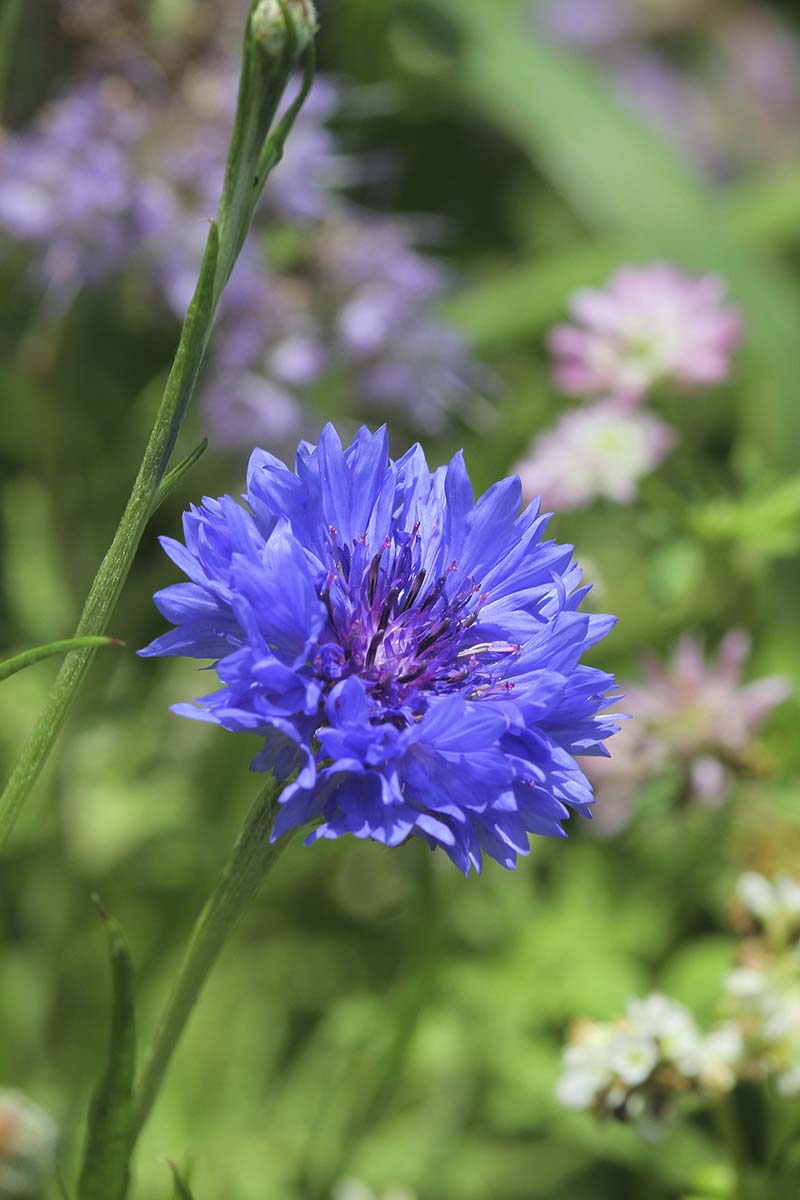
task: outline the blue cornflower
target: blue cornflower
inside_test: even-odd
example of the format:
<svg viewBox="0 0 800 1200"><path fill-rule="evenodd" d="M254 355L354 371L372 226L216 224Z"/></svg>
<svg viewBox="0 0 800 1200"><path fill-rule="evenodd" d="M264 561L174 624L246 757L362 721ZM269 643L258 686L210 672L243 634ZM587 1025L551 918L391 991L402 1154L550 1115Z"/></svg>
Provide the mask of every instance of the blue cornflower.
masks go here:
<svg viewBox="0 0 800 1200"><path fill-rule="evenodd" d="M300 444L294 472L272 455L257 449L250 458L245 508L228 496L205 502L184 516L185 544L162 538L165 551L191 580L158 592L154 602L175 628L139 653L214 659L222 687L194 703L174 706L177 713L266 738L251 766L287 780L272 837L309 822L317 823L305 841L351 834L395 846L412 834L442 848L462 871L480 870L483 851L510 869L529 850L528 833L562 836L569 808L588 816L593 792L574 756L606 754L603 743L616 729L613 716L600 716L610 700L613 676L580 663L582 653L609 632L614 618L578 612L584 593L571 547L541 540L547 521L533 504L520 514L520 480L506 478L475 501L462 456L432 473L418 445L396 463L388 458L387 433L362 429L347 450L329 425L317 445Z"/></svg>

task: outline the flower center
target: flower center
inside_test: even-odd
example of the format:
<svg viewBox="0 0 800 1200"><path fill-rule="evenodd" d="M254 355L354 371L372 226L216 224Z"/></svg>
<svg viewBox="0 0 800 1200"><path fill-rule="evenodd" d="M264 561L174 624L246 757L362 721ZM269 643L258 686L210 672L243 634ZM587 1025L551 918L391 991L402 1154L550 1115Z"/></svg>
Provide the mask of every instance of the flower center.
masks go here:
<svg viewBox="0 0 800 1200"><path fill-rule="evenodd" d="M348 547L339 545L335 528L330 527L332 564L322 592L335 639L323 645L315 663L317 673L331 683L350 674L358 674L381 709L407 709L413 715L422 715L427 695L459 690L473 700L499 690L510 690L514 684L502 682L502 665L521 648L508 642L480 642L475 627L488 597L475 580L458 581L458 564L453 560L443 572L427 566L417 523L411 530L386 539L381 550L370 557L365 536Z"/></svg>

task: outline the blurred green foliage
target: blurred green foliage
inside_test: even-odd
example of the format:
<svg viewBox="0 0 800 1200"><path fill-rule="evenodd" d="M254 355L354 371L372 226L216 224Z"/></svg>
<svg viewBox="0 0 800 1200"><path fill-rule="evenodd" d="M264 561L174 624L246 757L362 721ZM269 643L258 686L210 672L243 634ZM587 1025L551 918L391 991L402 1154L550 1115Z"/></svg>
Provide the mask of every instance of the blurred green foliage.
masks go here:
<svg viewBox="0 0 800 1200"><path fill-rule="evenodd" d="M724 1154L714 1127L701 1115L647 1147L629 1130L558 1110L553 1095L565 1027L578 1015L613 1018L631 995L659 984L707 1017L730 954L723 915L732 880L744 866L792 867L800 851L798 709L794 702L776 713L764 743L765 777L741 783L725 810L676 811L668 786L650 790L626 833L605 841L575 826L567 843L539 843L515 876L493 868L467 882L416 843L393 851L346 841L290 851L225 954L197 1013L138 1155L137 1197L154 1200L170 1194L162 1154L192 1164L191 1187L198 1200L326 1200L337 1178L359 1175L376 1188L402 1182L425 1200L616 1200L727 1195ZM387 149L404 165L391 204L444 215L452 229L447 248L464 281L450 308L502 380L488 429L459 428L427 448L437 462L462 443L478 489L508 471L530 436L558 411L541 344L575 286L599 283L617 263L667 256L686 268L719 270L747 317L748 338L731 385L696 402L670 400L682 446L632 510L600 506L555 523L603 582L602 606L622 617L599 658L625 678L645 648L665 649L680 630L705 631L712 640L735 623L755 635L754 673L776 670L800 679L797 603L800 547L799 166L713 189L617 100L592 68L536 40L519 4L503 0L343 0L323 6L322 65L362 84L388 84L393 102L350 134L363 146ZM89 899L96 890L121 922L137 968L140 1027L150 1030L195 916L214 882L258 785L246 767L256 744L168 716L168 706L199 691L192 664L138 661L130 650L101 657L3 860L0 875L0 1078L48 1105L63 1127L66 1177L74 1178L90 1091L104 1064L109 993L105 945ZM177 331L155 326L126 294L81 298L58 329L41 327L24 284L21 255L0 262L1 584L4 654L68 634L129 492ZM156 515L111 627L133 649L161 629L150 595L176 577L154 539L175 530L188 500L239 489L246 460L210 448ZM54 34L55 4L23 15L13 113L27 112L69 75L74 47ZM56 667L44 662L0 688L0 759L6 773L46 696ZM190 5L171 0L139 5L154 37L176 37ZM203 434L195 414L181 443L186 454ZM346 397L331 397L331 410L348 417Z"/></svg>

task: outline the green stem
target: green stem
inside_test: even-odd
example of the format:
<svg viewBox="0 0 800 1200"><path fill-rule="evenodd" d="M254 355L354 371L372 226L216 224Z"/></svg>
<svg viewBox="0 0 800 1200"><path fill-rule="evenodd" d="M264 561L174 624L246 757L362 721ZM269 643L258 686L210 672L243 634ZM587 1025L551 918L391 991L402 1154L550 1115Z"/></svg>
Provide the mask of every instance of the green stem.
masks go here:
<svg viewBox="0 0 800 1200"><path fill-rule="evenodd" d="M157 1028L151 1048L146 1058L136 1098L136 1132L141 1132L158 1095L168 1067L204 985L238 919L256 894L263 879L291 840L288 834L272 844L270 836L278 808L279 786L271 778L253 806L219 883L198 918L174 988Z"/></svg>
<svg viewBox="0 0 800 1200"><path fill-rule="evenodd" d="M22 0L4 0L0 14L0 122L5 114L6 103L15 51L19 29L22 10Z"/></svg>
<svg viewBox="0 0 800 1200"><path fill-rule="evenodd" d="M314 46L310 43L301 93L269 137L276 110L296 63L300 49L297 30L285 1L280 1L286 24L286 39L278 60L256 40L250 19L258 4L253 0L245 36L239 97L217 221L211 224L198 285L184 323L178 349L146 451L129 500L115 536L93 582L76 631L78 639L103 635L129 572L145 527L157 504L175 445L205 356L218 305L248 232L252 217L269 171L278 163L293 122L310 89L314 72ZM85 646L68 654L59 672L46 706L0 797L0 848L4 844L55 742L93 658L94 648Z"/></svg>
<svg viewBox="0 0 800 1200"><path fill-rule="evenodd" d="M114 610L148 520L182 420L181 408L193 391L213 322L213 282L217 257L217 227L212 226L198 288L186 318L178 350L151 436L129 500L111 545L94 579L76 631L76 639L103 635ZM57 738L80 686L91 664L95 650L88 644L67 654L44 709L29 741L13 769L0 802L0 847L5 842Z"/></svg>
<svg viewBox="0 0 800 1200"><path fill-rule="evenodd" d="M717 1124L722 1137L728 1150L735 1180L732 1200L743 1200L744 1194L744 1172L746 1164L746 1154L741 1133L737 1112L731 1094L721 1098L716 1107Z"/></svg>
<svg viewBox="0 0 800 1200"><path fill-rule="evenodd" d="M0 663L0 681L4 681L18 672L47 658L79 649L97 648L110 645L120 646L124 644L117 639L106 637L85 637L83 638L71 638L32 648Z"/></svg>

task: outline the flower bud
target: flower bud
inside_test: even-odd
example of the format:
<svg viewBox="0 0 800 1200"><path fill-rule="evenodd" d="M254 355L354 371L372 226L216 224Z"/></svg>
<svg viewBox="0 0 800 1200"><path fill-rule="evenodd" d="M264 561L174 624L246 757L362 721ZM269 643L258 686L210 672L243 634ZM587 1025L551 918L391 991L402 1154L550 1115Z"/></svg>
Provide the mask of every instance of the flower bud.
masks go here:
<svg viewBox="0 0 800 1200"><path fill-rule="evenodd" d="M48 1114L19 1093L8 1090L0 1090L0 1200L15 1200L38 1195L40 1182L55 1168L58 1133L56 1125Z"/></svg>
<svg viewBox="0 0 800 1200"><path fill-rule="evenodd" d="M263 47L271 57L277 58L284 52L287 36L287 19L293 26L297 42L297 50L302 50L309 44L317 28L317 15L312 0L283 0L283 5L277 0L261 0L253 13L251 20L252 31L257 43Z"/></svg>

